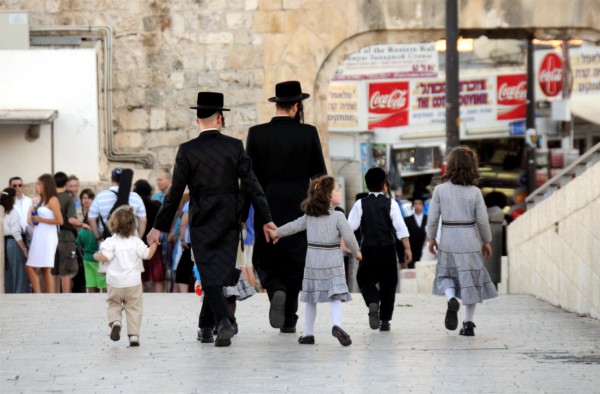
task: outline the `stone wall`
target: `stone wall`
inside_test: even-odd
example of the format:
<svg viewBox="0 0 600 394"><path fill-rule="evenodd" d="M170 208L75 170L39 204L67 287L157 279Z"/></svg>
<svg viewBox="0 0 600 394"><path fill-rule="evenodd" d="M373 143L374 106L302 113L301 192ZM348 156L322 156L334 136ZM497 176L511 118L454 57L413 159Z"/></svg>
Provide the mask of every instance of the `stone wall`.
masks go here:
<svg viewBox="0 0 600 394"><path fill-rule="evenodd" d="M526 293L534 295L564 309L600 319L600 226L598 222L600 217L600 163L598 163L513 222L508 228L508 244L509 266L508 289L510 293Z"/></svg>
<svg viewBox="0 0 600 394"><path fill-rule="evenodd" d="M0 5L1 9L27 9L31 26L92 25L111 25L114 31L113 120L116 149L126 152L150 152L154 158L154 169L136 172L152 178L160 168L172 166L177 145L197 134L192 106L198 90L218 90L225 93L225 103L234 110L227 117L227 133L244 140L248 127L269 120L275 109L266 99L273 96L275 83L296 78L312 96L306 103L306 121L318 125L326 154L328 150L326 115L328 84L338 64L351 53L364 46L392 42L419 42L435 40L444 37L444 0L129 0L4 0ZM462 0L460 4L460 27L472 29L536 28L540 36L574 35L583 38L598 39L596 28L600 19L600 0ZM105 168L100 178L107 179L111 168Z"/></svg>

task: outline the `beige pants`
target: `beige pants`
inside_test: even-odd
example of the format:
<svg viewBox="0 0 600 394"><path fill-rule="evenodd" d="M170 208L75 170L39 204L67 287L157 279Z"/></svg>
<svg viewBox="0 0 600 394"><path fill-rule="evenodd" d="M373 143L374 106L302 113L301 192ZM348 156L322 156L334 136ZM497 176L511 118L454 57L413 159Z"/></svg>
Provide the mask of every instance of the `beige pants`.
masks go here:
<svg viewBox="0 0 600 394"><path fill-rule="evenodd" d="M123 309L125 312L127 323L127 332L128 336L136 335L139 336L141 323L143 305L142 298L142 283L131 287L119 288L108 286L108 296L107 300L108 306L108 320L109 324L115 321L121 322Z"/></svg>

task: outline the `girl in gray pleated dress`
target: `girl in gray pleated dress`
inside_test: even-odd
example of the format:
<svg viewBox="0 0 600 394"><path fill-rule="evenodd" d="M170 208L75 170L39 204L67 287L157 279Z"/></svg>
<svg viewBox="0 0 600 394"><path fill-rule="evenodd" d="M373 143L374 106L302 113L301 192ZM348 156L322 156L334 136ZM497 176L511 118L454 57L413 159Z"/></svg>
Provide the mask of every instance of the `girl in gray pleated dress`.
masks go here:
<svg viewBox="0 0 600 394"><path fill-rule="evenodd" d="M491 258L491 233L485 204L481 191L475 186L479 181L477 153L466 146L459 146L451 151L448 157L446 173L442 178L443 183L435 187L429 210L427 229L427 236L429 240L429 251L438 257L433 293L439 295L445 295L448 300L445 325L448 330L455 330L458 325L457 313L460 307L457 297L461 299L467 312L459 335L474 336L475 325L473 319L476 303L496 297L497 293L483 262L484 258ZM441 234L439 246L435 238L441 220Z"/></svg>
<svg viewBox="0 0 600 394"><path fill-rule="evenodd" d="M299 339L299 344L314 344L315 340L313 335L316 316L317 304L326 302L330 304L331 317L333 322L332 335L336 337L343 346L349 346L352 342L350 336L340 327L342 318L341 302L352 300L346 283L342 249L340 245L340 238L344 241L357 260L362 259L358 244L352 230L343 213L334 210L333 207L341 204L341 193L335 179L329 176L322 176L313 181L310 186L308 196L301 204L301 209L306 214L296 220L285 225L270 233L271 238L277 243L278 238L288 236L306 230L308 244L305 267L300 300L306 303L305 312L306 331Z"/></svg>

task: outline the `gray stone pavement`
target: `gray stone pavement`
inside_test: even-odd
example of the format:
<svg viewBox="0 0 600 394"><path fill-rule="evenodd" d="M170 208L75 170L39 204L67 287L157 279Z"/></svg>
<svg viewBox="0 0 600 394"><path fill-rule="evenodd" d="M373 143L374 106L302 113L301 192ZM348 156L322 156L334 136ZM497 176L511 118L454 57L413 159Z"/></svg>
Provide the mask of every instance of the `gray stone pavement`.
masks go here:
<svg viewBox="0 0 600 394"><path fill-rule="evenodd" d="M264 293L238 304L239 334L228 349L196 342L196 324L201 301L195 294L145 294L141 346L129 349L126 339L116 342L110 341L105 320L105 295L95 294L68 295L0 295L0 393L74 392L153 393L354 393L370 392L412 393L589 393L600 392L600 321L566 312L530 296L506 295L479 305L475 316L476 336L471 338L459 336L458 331L448 332L443 326L445 303L444 298L426 295L398 295L391 332L383 333L369 329L366 309L359 294L355 294L353 301L344 305L344 327L351 335L354 343L345 349L332 337L328 304L320 304L317 316L316 345L299 345L296 341L304 323L301 304L298 334L282 334L268 326L268 300Z"/></svg>

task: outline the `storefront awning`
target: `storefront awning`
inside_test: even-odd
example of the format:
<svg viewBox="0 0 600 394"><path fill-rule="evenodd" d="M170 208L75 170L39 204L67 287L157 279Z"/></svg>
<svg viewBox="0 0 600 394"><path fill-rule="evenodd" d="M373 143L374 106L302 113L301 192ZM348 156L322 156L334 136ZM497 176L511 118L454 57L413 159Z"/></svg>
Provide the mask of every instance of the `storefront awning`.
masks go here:
<svg viewBox="0 0 600 394"><path fill-rule="evenodd" d="M7 125L13 125L22 124L29 125L28 137L34 139L39 136L39 126L42 124L52 124L58 115L58 110L52 110L21 109L18 110L12 109L0 109L0 125L6 124Z"/></svg>
<svg viewBox="0 0 600 394"><path fill-rule="evenodd" d="M585 96L580 96L576 97L571 97L571 111L572 115L576 116L585 120L592 123L600 125L600 107L597 100L595 97Z"/></svg>

